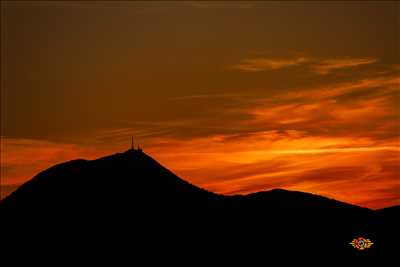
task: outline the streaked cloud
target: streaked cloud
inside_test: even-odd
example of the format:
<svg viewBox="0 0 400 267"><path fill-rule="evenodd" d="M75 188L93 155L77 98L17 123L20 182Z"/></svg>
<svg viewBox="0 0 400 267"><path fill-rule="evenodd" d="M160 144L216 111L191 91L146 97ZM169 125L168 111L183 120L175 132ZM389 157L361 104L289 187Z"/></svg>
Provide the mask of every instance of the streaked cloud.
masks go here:
<svg viewBox="0 0 400 267"><path fill-rule="evenodd" d="M374 58L345 58L323 59L316 58L302 57L296 56L298 57L276 58L261 57L247 58L241 60L241 62L235 65L231 66L231 68L245 72L255 72L284 69L291 67L304 67L305 70L313 72L320 75L325 75L335 71L352 68L364 65L372 64L377 62L378 60Z"/></svg>
<svg viewBox="0 0 400 267"><path fill-rule="evenodd" d="M347 96L351 96L352 101L360 99L356 96L363 96L362 92L366 92L373 89L372 96L375 96L393 94L394 97L400 89L398 85L400 84L400 75L385 75L383 76L379 76L354 80L333 84L327 84L311 88L300 88L296 91L281 95L281 99L291 99L297 101L304 99L316 100L331 99Z"/></svg>
<svg viewBox="0 0 400 267"><path fill-rule="evenodd" d="M238 64L231 67L233 69L234 69L246 72L257 72L261 71L274 70L286 68L303 64L309 60L305 57L289 58L270 58L260 57L258 58L250 58L244 59Z"/></svg>
<svg viewBox="0 0 400 267"><path fill-rule="evenodd" d="M336 70L345 69L346 69L363 65L373 64L373 63L377 62L377 59L373 58L345 58L343 59L328 59L322 60L312 65L312 67L315 71L316 73L324 75Z"/></svg>
<svg viewBox="0 0 400 267"><path fill-rule="evenodd" d="M231 139L227 136L217 136L193 139L186 142L172 139L164 139L163 146L158 147L156 142L148 151L157 157L160 161L170 167L183 177L190 180L196 184L211 190L227 194L248 193L261 190L266 190L278 187L296 190L301 190L320 194L361 205L372 198L380 199L376 202L370 202L368 206L376 208L400 203L392 198L384 200L385 193L371 188L393 188L392 197L396 192L394 188L399 186L399 181L394 167L400 156L399 146L376 144L374 140L362 138L344 137L315 137L295 132L283 132L273 131L255 133L250 137L242 139ZM180 147L182 152L175 153L174 147Z"/></svg>

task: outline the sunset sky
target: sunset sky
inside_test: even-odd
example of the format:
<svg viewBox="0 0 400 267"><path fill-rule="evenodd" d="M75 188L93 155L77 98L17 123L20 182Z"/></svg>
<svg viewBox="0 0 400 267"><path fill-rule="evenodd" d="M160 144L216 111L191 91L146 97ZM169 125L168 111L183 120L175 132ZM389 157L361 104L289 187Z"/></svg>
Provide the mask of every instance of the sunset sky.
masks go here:
<svg viewBox="0 0 400 267"><path fill-rule="evenodd" d="M130 147L131 135L143 147L145 152L186 180L212 191L227 194L240 194L277 188L311 192L366 207L377 208L400 204L400 3L375 1L357 2L227 2L185 1L173 2L47 2L1 1L1 188L3 197L42 170L61 162L77 158L91 159L126 150Z"/></svg>

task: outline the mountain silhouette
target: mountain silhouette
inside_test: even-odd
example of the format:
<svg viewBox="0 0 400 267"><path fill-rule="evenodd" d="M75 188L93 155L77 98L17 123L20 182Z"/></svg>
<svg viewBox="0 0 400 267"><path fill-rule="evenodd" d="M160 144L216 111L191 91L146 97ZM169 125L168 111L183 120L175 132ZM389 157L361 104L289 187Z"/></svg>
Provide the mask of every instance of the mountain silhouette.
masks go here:
<svg viewBox="0 0 400 267"><path fill-rule="evenodd" d="M119 153L91 161L79 159L56 165L38 174L0 202L0 210L6 224L30 221L29 225L41 233L41 238L55 232L66 238L70 237L59 229L69 229L68 233L85 233L95 237L99 228L103 237L113 239L117 236L128 239L130 243L141 244L143 251L150 239L164 244L162 250L173 245L167 241L172 240L178 244L175 249L183 249L187 246L203 243L208 244L201 249L210 253L217 251L223 255L222 248L230 254L249 255L253 257L263 257L266 251L275 252L289 251L303 254L314 253L321 255L343 255L351 257L360 257L359 252L349 244L353 238L362 237L371 239L375 245L363 252L362 257L370 259L390 255L395 249L399 237L397 229L399 206L376 211L312 194L278 189L244 195L227 196L210 192L191 184L177 176L140 150L131 149L123 153ZM31 232L29 227L21 226L18 232L27 234Z"/></svg>

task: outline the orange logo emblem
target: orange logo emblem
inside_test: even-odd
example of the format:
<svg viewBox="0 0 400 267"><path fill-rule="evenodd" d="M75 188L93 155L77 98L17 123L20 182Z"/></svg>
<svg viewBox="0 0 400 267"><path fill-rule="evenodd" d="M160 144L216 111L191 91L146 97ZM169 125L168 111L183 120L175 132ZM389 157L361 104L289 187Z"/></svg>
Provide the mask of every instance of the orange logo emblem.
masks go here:
<svg viewBox="0 0 400 267"><path fill-rule="evenodd" d="M367 248L370 248L373 244L370 239L362 238L364 237L361 237L353 239L351 243L348 244L350 244L355 248L359 250L363 250Z"/></svg>

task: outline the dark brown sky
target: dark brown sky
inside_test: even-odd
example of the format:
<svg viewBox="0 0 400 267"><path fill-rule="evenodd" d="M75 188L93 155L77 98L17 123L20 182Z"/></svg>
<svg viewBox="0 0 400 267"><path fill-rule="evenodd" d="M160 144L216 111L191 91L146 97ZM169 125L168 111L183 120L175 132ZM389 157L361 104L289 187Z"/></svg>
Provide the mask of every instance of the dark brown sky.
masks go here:
<svg viewBox="0 0 400 267"><path fill-rule="evenodd" d="M6 2L1 2L1 91L2 185L17 185L53 163L76 157L93 157L125 148L133 134L151 155L187 179L206 188L223 193L243 193L278 187L315 192L370 207L380 207L399 203L400 189L398 168L399 158L399 63L400 5L395 2L228 2L82 2Z"/></svg>

